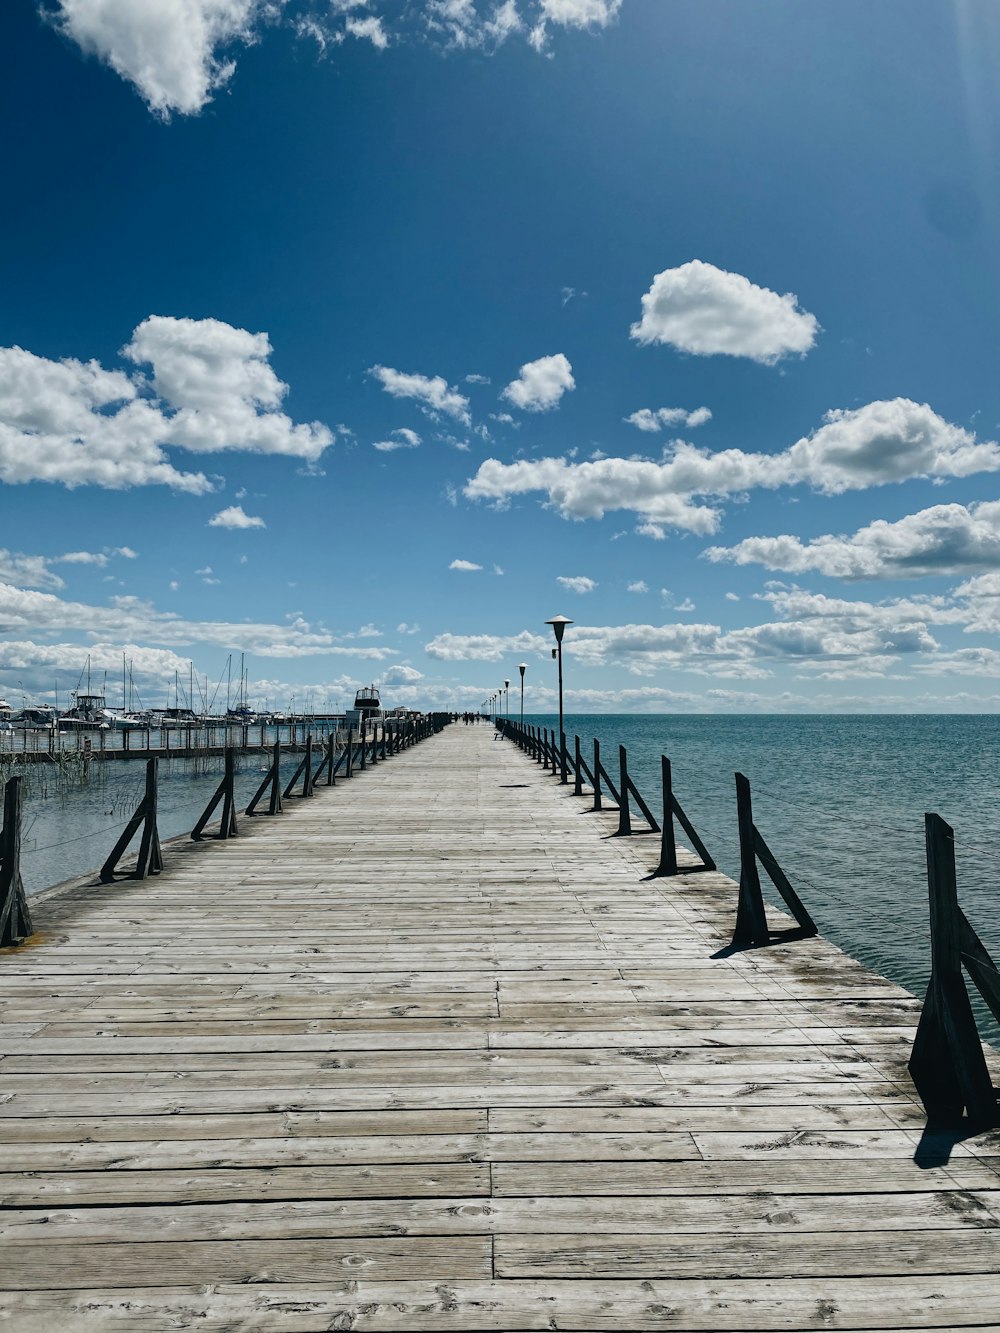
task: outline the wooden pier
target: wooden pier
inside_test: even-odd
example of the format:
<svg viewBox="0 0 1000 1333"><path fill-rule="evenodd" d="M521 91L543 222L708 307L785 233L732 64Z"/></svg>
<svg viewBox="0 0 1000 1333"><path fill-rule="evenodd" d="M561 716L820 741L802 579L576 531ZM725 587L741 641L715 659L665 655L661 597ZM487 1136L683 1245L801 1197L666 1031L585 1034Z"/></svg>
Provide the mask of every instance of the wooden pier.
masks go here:
<svg viewBox="0 0 1000 1333"><path fill-rule="evenodd" d="M931 1133L906 1069L920 1004L819 937L730 952L737 886L718 871L647 879L659 852L655 836L614 837L616 813L597 813L490 728L458 725L273 817L241 822L238 840L165 847L167 873L153 880L78 888L31 903L38 934L0 955L3 1014L0 1072L0 1327L19 1333L383 1330L797 1330L1000 1328L1000 1134ZM922 929L924 891L914 886L914 929Z"/></svg>

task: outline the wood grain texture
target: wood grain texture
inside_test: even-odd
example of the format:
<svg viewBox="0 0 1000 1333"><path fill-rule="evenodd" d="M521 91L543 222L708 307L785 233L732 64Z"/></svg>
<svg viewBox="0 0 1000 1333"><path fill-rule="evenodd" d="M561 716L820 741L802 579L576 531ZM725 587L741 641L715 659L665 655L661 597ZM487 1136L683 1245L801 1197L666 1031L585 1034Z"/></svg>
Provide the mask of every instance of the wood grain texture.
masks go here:
<svg viewBox="0 0 1000 1333"><path fill-rule="evenodd" d="M166 848L167 873L156 880L79 888L38 902L36 940L0 954L0 1266L0 1322L21 1333L199 1329L307 1333L317 1330L743 1330L992 1328L1000 1308L1000 1134L963 1138L929 1132L905 1069L919 1004L819 938L716 957L731 936L737 888L722 872L647 880L659 851L654 838L612 839L614 812L597 813L486 728L458 726L306 801L289 799L282 819L243 821L238 840Z"/></svg>

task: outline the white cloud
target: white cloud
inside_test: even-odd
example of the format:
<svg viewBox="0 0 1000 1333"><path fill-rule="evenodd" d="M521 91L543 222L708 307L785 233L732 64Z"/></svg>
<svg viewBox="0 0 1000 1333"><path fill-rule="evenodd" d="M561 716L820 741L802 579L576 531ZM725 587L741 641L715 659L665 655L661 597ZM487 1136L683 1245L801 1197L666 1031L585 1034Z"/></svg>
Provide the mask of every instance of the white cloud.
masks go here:
<svg viewBox="0 0 1000 1333"><path fill-rule="evenodd" d="M266 527L265 521L260 517L247 515L241 506L235 505L221 510L208 520L208 526L219 527L230 529L243 529L262 528Z"/></svg>
<svg viewBox="0 0 1000 1333"><path fill-rule="evenodd" d="M564 518L600 518L609 510L631 510L643 520L639 532L661 539L667 526L709 535L719 524L718 510L692 499L700 495L718 496L755 489L807 484L828 495L921 477L967 476L977 472L1000 470L1000 447L946 421L925 404L899 399L871 403L857 410L828 412L819 430L777 454L760 454L731 449L713 453L679 440L661 463L639 458L608 458L576 464L555 457L505 464L495 459L486 459L464 488L467 498L504 501L517 494L541 491Z"/></svg>
<svg viewBox="0 0 1000 1333"><path fill-rule="evenodd" d="M397 632L402 634L411 635L419 632L420 628L419 624L411 624L406 622L402 622L397 625Z"/></svg>
<svg viewBox="0 0 1000 1333"><path fill-rule="evenodd" d="M59 589L64 587L64 581L51 567L57 564L105 568L112 558L136 559L138 554L127 547L108 548L101 552L73 551L54 556L28 555L0 549L0 579L14 583L21 587Z"/></svg>
<svg viewBox="0 0 1000 1333"><path fill-rule="evenodd" d="M638 580L628 584L627 592L639 594L648 593L649 587L647 583L643 580Z"/></svg>
<svg viewBox="0 0 1000 1333"><path fill-rule="evenodd" d="M122 354L136 364L151 363L153 389L174 412L168 419L169 433L165 442L201 452L236 450L298 457L316 461L334 439L331 430L318 422L296 425L279 409L289 387L277 377L269 362L272 349L267 333L252 333L217 320L150 316L138 326Z"/></svg>
<svg viewBox="0 0 1000 1333"><path fill-rule="evenodd" d="M422 442L421 436L411 429L407 428L399 428L390 432L390 438L373 443L373 448L382 452L391 452L396 450L417 448Z"/></svg>
<svg viewBox="0 0 1000 1333"><path fill-rule="evenodd" d="M424 679L423 673L408 664L398 664L390 667L382 674L379 684L385 688L396 688L413 684L417 681Z"/></svg>
<svg viewBox="0 0 1000 1333"><path fill-rule="evenodd" d="M622 0L541 0L540 9L542 17L550 22L573 27L605 27L616 18L621 7Z"/></svg>
<svg viewBox="0 0 1000 1333"><path fill-rule="evenodd" d="M91 483L115 489L148 484L163 484L197 495L213 489L205 474L178 472L161 448L169 429L156 405L139 397L137 386L123 372L105 370L94 361L83 363L74 359L48 360L17 347L0 348L0 482L54 481L70 487Z"/></svg>
<svg viewBox="0 0 1000 1333"><path fill-rule="evenodd" d="M643 344L656 343L667 344L694 355L722 354L748 358L764 364L774 364L788 354L804 355L814 344L819 325L815 317L799 308L794 294L781 295L751 283L747 278L696 259L656 275L648 292L642 297L643 319L632 326L631 337Z"/></svg>
<svg viewBox="0 0 1000 1333"><path fill-rule="evenodd" d="M455 559L449 564L449 569L466 572L482 571L483 566L479 564L463 559Z"/></svg>
<svg viewBox="0 0 1000 1333"><path fill-rule="evenodd" d="M557 576L556 581L565 589L581 595L591 592L598 586L594 580L586 576Z"/></svg>
<svg viewBox="0 0 1000 1333"><path fill-rule="evenodd" d="M562 353L540 358L522 365L518 378L506 386L500 395L523 410L537 412L550 410L557 406L565 392L573 390L575 386L571 364Z"/></svg>
<svg viewBox="0 0 1000 1333"><path fill-rule="evenodd" d="M56 24L88 54L94 54L135 87L152 112L167 120L172 113L195 114L207 104L212 93L227 83L235 70L234 61L223 56L222 51L236 42L252 42L261 23L279 10L285 0L57 0Z"/></svg>
<svg viewBox="0 0 1000 1333"><path fill-rule="evenodd" d="M95 361L49 360L16 347L0 348L0 480L10 483L53 481L72 487L88 483L115 489L160 483L195 495L211 491L214 483L202 473L178 472L164 449L174 446L204 452L239 450L317 458L333 439L324 425L296 425L277 409L287 389L267 362L271 347L265 334L252 334L217 321L151 317L140 324L122 354L133 363L151 363L153 396L143 374L106 370Z"/></svg>
<svg viewBox="0 0 1000 1333"><path fill-rule="evenodd" d="M684 426L693 429L711 420L712 412L706 407L700 407L691 411L681 408L639 409L624 419L644 432L659 432L663 427Z"/></svg>
<svg viewBox="0 0 1000 1333"><path fill-rule="evenodd" d="M779 456L792 480L808 482L821 490L831 493L920 477L965 477L979 472L1000 470L1000 446L992 442L977 442L975 434L946 421L927 405L902 398L873 402L855 410L832 410L825 415L823 426Z"/></svg>
<svg viewBox="0 0 1000 1333"><path fill-rule="evenodd" d="M471 425L471 420L469 399L453 388L440 376L427 377L421 374L402 372L390 367L375 365L369 371L381 384L385 391L394 397L412 399L423 405L424 409L432 413L445 413L460 421L467 426Z"/></svg>
<svg viewBox="0 0 1000 1333"><path fill-rule="evenodd" d="M389 43L389 38L382 24L382 20L376 16L370 16L363 18L348 17L345 23L345 31L356 38L369 40L377 49L382 50L386 49Z"/></svg>
<svg viewBox="0 0 1000 1333"><path fill-rule="evenodd" d="M732 547L711 547L704 553L712 562L727 561L738 564L760 564L770 569L796 573L811 571L845 579L894 578L963 574L1000 568L1000 500L969 505L951 504L931 507L894 522L879 519L849 536L825 535L806 541L792 535L747 538Z"/></svg>
<svg viewBox="0 0 1000 1333"><path fill-rule="evenodd" d="M115 596L107 606L68 601L46 592L28 590L0 582L0 634L40 634L68 630L104 642L141 642L172 647L211 644L260 656L292 658L317 655L350 656L378 662L398 655L395 650L372 644L358 645L343 643L322 626L313 626L300 618L287 626L248 621L188 621L170 612L161 612L145 600L130 596ZM203 579L214 576L210 565L197 572Z"/></svg>
<svg viewBox="0 0 1000 1333"><path fill-rule="evenodd" d="M505 501L514 495L540 491L547 492L548 500L565 518L600 518L607 510L630 509L670 526L706 534L715 532L719 517L713 508L696 504L671 490L671 479L663 465L641 460L609 459L573 464L557 458L546 458L536 461L520 460L509 465L494 459L485 460L463 489L467 498Z"/></svg>
<svg viewBox="0 0 1000 1333"><path fill-rule="evenodd" d="M447 661L497 661L507 655L522 654L532 651L549 656L550 639L528 631L510 636L440 634L424 645L424 651L431 658Z"/></svg>

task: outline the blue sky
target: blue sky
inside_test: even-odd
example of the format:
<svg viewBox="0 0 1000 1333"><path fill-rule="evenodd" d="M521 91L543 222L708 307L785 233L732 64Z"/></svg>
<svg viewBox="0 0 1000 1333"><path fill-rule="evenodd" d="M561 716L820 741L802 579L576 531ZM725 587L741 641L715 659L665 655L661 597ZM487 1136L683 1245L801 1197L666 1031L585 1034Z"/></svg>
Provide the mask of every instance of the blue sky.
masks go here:
<svg viewBox="0 0 1000 1333"><path fill-rule="evenodd" d="M89 652L98 671L130 656L145 703L162 702L176 669L218 679L229 653L247 652L256 702L345 701L359 681L380 680L387 703L475 707L526 660L529 704L545 710L554 697L546 618L567 614L567 703L580 711L990 710L1000 705L1000 400L1000 182L998 176L1000 13L989 0L725 0L280 0L47 0L11 0L0 16L0 103L5 149L0 278L0 689L12 702L72 687Z"/></svg>

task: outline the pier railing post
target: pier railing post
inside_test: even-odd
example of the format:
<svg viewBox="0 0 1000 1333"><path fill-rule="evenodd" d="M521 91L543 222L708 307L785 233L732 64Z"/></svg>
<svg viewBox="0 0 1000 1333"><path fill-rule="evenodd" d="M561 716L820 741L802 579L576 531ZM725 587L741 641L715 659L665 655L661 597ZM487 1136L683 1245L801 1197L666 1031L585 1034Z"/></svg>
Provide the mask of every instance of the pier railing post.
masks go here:
<svg viewBox="0 0 1000 1333"><path fill-rule="evenodd" d="M619 745L619 789L621 796L619 804L619 823L616 836L630 836L632 832L628 786L629 780L626 747Z"/></svg>
<svg viewBox="0 0 1000 1333"><path fill-rule="evenodd" d="M580 738L578 734L574 736L574 765L575 769L574 788L574 796L583 796L582 769L582 762Z"/></svg>
<svg viewBox="0 0 1000 1333"><path fill-rule="evenodd" d="M568 761L566 737L566 733L561 730L559 734L560 768L560 781L561 785L568 785Z"/></svg>
<svg viewBox="0 0 1000 1333"><path fill-rule="evenodd" d="M995 966L958 904L953 829L935 813L925 814L925 835L930 913L931 975L909 1062L910 1074L930 1118L948 1123L961 1120L964 1109L973 1127L983 1128L1000 1124L1000 1109L982 1048L962 970L964 964L995 1018L1000 1022L1000 979Z"/></svg>
<svg viewBox="0 0 1000 1333"><path fill-rule="evenodd" d="M736 773L737 811L741 864L737 917L732 942L735 947L760 946L770 942L771 934L767 922L757 865L759 859L770 879L796 921L802 936L812 936L818 933L817 927L785 875L753 821L750 785L744 774Z"/></svg>
<svg viewBox="0 0 1000 1333"><path fill-rule="evenodd" d="M619 825L616 836L629 836L632 832L630 805L630 798L635 800L652 832L660 831L660 827L629 773L628 768L626 747L619 745Z"/></svg>
<svg viewBox="0 0 1000 1333"><path fill-rule="evenodd" d="M287 798L293 796L293 789L300 776L302 777L302 789L300 795L304 798L313 796L312 755L312 733L307 730L305 738L305 750L303 758L297 766L285 787L283 795Z"/></svg>
<svg viewBox="0 0 1000 1333"><path fill-rule="evenodd" d="M280 774L280 766L281 744L280 740L276 740L273 749L272 761L266 776L248 805L245 812L249 816L254 816L257 806L266 792L270 791L269 805L267 813L272 816L283 813Z"/></svg>
<svg viewBox="0 0 1000 1333"><path fill-rule="evenodd" d="M205 829L220 801L223 806L219 829L214 837L220 840L238 836L238 829L235 810L235 748L226 745L224 755L224 775L219 786L192 830L191 839L197 841L203 838Z"/></svg>
<svg viewBox="0 0 1000 1333"><path fill-rule="evenodd" d="M595 737L593 741L593 804L592 808L594 812L602 810L601 773L600 746L599 740Z"/></svg>
<svg viewBox="0 0 1000 1333"><path fill-rule="evenodd" d="M157 825L157 796L158 758L147 759L144 795L128 824L100 871L100 881L105 884L114 882L118 863L138 830L142 830L135 869L122 878L145 879L149 875L159 875L163 868L162 855Z"/></svg>
<svg viewBox="0 0 1000 1333"><path fill-rule="evenodd" d="M33 934L33 926L26 899L20 868L21 820L21 776L14 776L7 780L4 791L3 826L0 832L0 948L19 944Z"/></svg>
<svg viewBox="0 0 1000 1333"><path fill-rule="evenodd" d="M665 755L661 757L662 810L660 859L652 877L674 876L681 873L678 866L674 824L675 817L679 820L695 851L702 859L702 865L684 867L684 874L717 869L716 864L679 803L673 790L671 762Z"/></svg>

